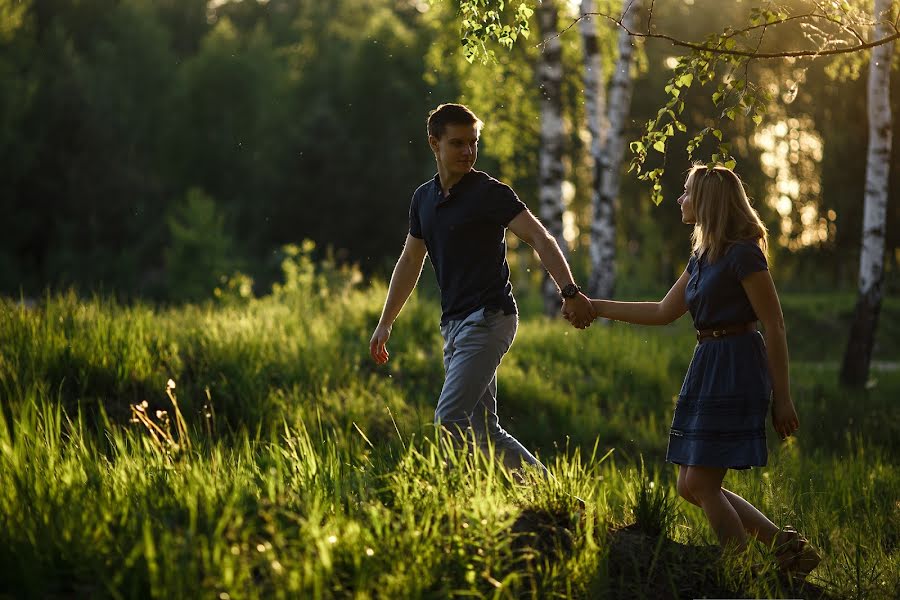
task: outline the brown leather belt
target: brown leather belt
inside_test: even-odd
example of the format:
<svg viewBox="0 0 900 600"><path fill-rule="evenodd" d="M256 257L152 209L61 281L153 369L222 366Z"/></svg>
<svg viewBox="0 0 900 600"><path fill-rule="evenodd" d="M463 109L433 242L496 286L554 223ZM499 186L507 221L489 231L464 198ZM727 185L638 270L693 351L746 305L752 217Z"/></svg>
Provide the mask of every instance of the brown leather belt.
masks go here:
<svg viewBox="0 0 900 600"><path fill-rule="evenodd" d="M709 340L714 339L757 331L757 322L749 322L743 324L723 326L718 328L701 330L696 331L698 343L702 343Z"/></svg>

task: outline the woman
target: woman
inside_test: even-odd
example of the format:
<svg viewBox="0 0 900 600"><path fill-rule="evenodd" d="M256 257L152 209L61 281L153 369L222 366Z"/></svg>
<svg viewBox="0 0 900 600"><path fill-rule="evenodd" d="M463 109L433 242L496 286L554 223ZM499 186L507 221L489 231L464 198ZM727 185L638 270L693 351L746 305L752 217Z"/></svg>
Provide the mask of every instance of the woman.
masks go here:
<svg viewBox="0 0 900 600"><path fill-rule="evenodd" d="M791 528L780 529L745 499L721 486L728 469L744 469L767 464L765 421L773 391L772 424L783 440L794 433L800 425L790 394L786 334L780 304L766 261L767 231L757 212L751 207L739 177L731 170L720 166L709 168L698 165L690 169L680 203L683 223L694 225L692 254L684 272L661 302L626 302L591 300L598 316L636 324L661 325L673 322L690 309L697 332L698 343L680 392L670 433L667 461L680 465L676 490L684 499L702 508L722 547L746 548L749 535L774 548L780 569L804 578L821 559L804 537ZM763 323L765 338L757 331L757 320Z"/></svg>

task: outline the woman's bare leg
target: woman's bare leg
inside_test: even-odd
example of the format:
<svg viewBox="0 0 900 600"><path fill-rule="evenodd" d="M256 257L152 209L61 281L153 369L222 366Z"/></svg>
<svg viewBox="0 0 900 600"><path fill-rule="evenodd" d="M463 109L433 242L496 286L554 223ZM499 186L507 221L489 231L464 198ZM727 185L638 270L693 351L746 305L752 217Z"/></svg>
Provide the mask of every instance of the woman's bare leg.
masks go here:
<svg viewBox="0 0 900 600"><path fill-rule="evenodd" d="M754 506L740 496L724 488L721 490L726 498L738 515L746 532L759 540L764 544L770 546L775 542L776 537L780 531L778 527Z"/></svg>
<svg viewBox="0 0 900 600"><path fill-rule="evenodd" d="M775 541L780 529L755 507L740 496L722 487L721 492L734 510L740 520L744 530L750 535L758 539L766 545L772 545ZM686 475L691 467L679 466L677 485L677 491L682 498L695 505L702 508L701 504L691 492L686 482Z"/></svg>
<svg viewBox="0 0 900 600"><path fill-rule="evenodd" d="M694 466L685 467L684 478L683 482L691 496L699 503L705 514L722 547L732 547L740 551L745 549L747 545L747 534L740 516L722 490L721 484L728 469L723 468Z"/></svg>

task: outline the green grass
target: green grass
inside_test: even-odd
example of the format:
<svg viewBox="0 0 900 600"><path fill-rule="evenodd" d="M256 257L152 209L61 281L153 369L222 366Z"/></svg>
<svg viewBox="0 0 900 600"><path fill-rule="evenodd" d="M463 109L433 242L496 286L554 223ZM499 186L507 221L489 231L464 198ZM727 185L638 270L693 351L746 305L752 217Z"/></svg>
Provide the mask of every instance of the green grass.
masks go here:
<svg viewBox="0 0 900 600"><path fill-rule="evenodd" d="M379 369L368 359L368 343L385 291L381 284L361 291L336 278L302 285L257 300L162 309L53 294L31 309L7 300L0 308L0 597L576 597L815 596L815 589L792 590L769 571L747 578L749 564L766 564L765 553L716 561L713 537L700 511L675 498L675 468L663 463L668 423L693 344L685 323L663 329L596 326L582 333L540 318L526 318L500 372L500 416L513 434L538 453L558 478L519 484L488 460L455 456L441 448L430 425L442 374L436 304L414 297L394 327L389 364ZM802 421L799 438L786 445L770 439L770 467L729 475L725 485L748 498L780 524L794 524L823 550L826 558L810 579L833 597L892 598L900 585L900 475L898 471L900 371L875 371L876 385L860 393L837 387L837 361L806 356L793 366L794 395ZM791 311L813 306L802 298ZM573 496L587 500L582 511Z"/></svg>

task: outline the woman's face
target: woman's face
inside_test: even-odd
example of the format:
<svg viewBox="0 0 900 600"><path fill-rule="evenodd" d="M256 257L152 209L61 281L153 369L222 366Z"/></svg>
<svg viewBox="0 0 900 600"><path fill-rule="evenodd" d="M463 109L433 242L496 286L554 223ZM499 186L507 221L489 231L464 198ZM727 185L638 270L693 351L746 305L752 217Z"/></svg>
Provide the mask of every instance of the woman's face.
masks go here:
<svg viewBox="0 0 900 600"><path fill-rule="evenodd" d="M696 217L694 212L694 208L690 199L690 192L693 176L689 176L685 183L684 193L676 200L680 206L682 215L682 222L686 224L696 224Z"/></svg>

